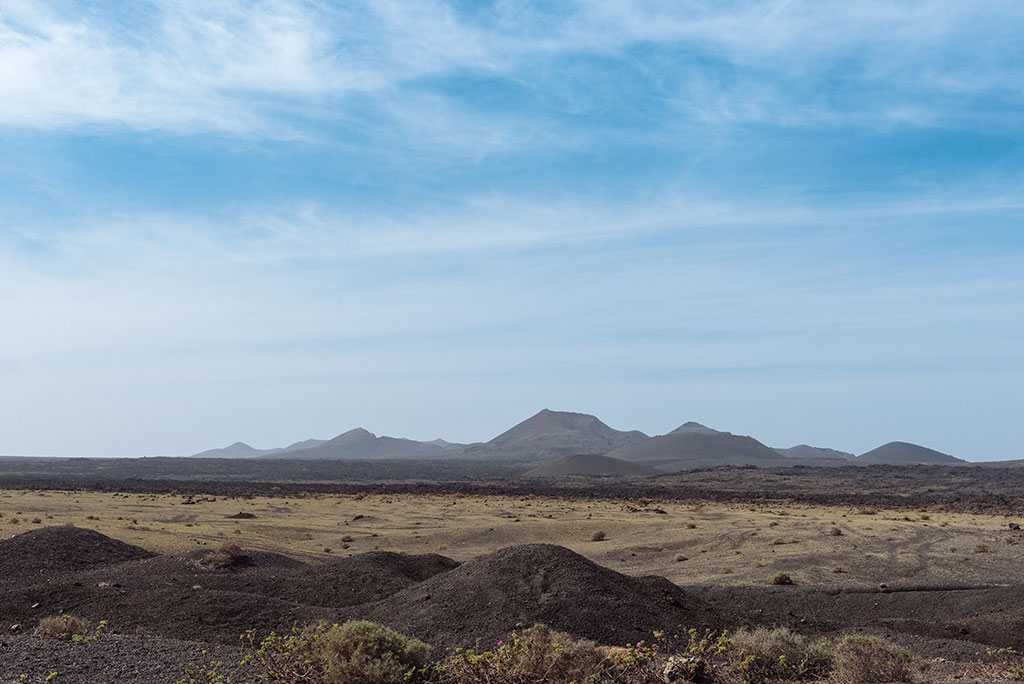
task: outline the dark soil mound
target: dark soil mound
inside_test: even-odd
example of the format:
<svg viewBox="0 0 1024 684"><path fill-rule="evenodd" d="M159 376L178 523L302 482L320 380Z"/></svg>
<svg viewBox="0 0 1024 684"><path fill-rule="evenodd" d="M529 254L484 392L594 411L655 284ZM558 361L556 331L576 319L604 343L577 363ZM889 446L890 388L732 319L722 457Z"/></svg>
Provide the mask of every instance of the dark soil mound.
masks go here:
<svg viewBox="0 0 1024 684"><path fill-rule="evenodd" d="M289 576L289 582L278 589L276 595L306 604L331 608L340 608L374 602L391 596L417 583L458 566L457 561L435 554L410 555L387 552L369 552L341 559L324 565L306 566L300 571Z"/></svg>
<svg viewBox="0 0 1024 684"><path fill-rule="evenodd" d="M64 526L40 528L0 541L0 583L23 583L41 581L54 574L70 572L132 560L153 557L153 553L111 538L92 530Z"/></svg>
<svg viewBox="0 0 1024 684"><path fill-rule="evenodd" d="M331 611L278 598L271 595L219 589L201 584L190 585L167 579L163 582L127 584L117 580L99 583L66 580L13 589L0 597L0 625L19 624L29 632L43 617L63 612L94 621L108 620L111 630L122 633L151 635L237 645L239 635L252 628L262 632L288 630L293 624L332 618Z"/></svg>
<svg viewBox="0 0 1024 684"><path fill-rule="evenodd" d="M541 543L510 547L473 559L452 570L442 573L380 602L354 610L350 614L381 622L439 646L491 646L516 628L542 622L556 629L607 644L620 645L650 638L653 630L709 625L716 622L712 608L666 580L659 578L633 578L600 566L565 548Z"/></svg>
<svg viewBox="0 0 1024 684"><path fill-rule="evenodd" d="M150 557L73 572L50 574L43 580L29 580L12 586L0 596L0 624L20 624L26 630L33 628L40 618L63 611L96 621L108 619L113 630L236 644L239 635L249 629L285 631L296 623L335 618L338 609L381 600L438 573L457 567L456 561L433 554L410 556L380 552L362 554L317 567L278 554L238 549L231 563L210 563L209 558L224 551L198 550L181 554Z"/></svg>
<svg viewBox="0 0 1024 684"><path fill-rule="evenodd" d="M409 555L386 552L371 552L340 559L323 565L310 565L279 554L244 550L238 562L223 566L206 562L211 551L196 551L170 556L162 556L118 567L116 572L117 582L123 586L139 587L165 585L169 582L182 586L199 585L207 589L263 595L308 606L339 608L379 601L430 577L458 566L457 561L435 554ZM111 573L90 573L90 578L99 581Z"/></svg>

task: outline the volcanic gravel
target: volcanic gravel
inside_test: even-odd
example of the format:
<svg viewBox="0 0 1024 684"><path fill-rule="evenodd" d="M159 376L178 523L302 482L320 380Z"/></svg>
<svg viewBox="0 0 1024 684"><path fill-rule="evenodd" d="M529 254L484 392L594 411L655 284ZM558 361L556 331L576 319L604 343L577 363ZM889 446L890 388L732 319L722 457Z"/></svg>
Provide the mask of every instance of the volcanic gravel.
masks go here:
<svg viewBox="0 0 1024 684"><path fill-rule="evenodd" d="M223 663L221 673L234 675L239 682L256 680L241 678L248 670L240 665L242 654L240 645L229 646L213 646L202 642L133 635L113 635L99 641L82 644L62 640L20 635L0 637L0 683L16 682L25 674L27 684L41 684L54 672L58 673L53 684L168 684L183 678L186 669L215 660Z"/></svg>

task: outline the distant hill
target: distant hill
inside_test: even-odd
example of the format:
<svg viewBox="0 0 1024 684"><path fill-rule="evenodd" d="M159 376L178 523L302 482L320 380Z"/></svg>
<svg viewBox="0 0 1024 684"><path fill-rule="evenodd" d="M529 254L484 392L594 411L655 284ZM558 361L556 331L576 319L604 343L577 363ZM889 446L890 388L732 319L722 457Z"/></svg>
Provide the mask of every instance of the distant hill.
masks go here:
<svg viewBox="0 0 1024 684"><path fill-rule="evenodd" d="M729 434L708 427L696 422L688 421L668 433L669 435L682 434L703 434L707 435L718 434Z"/></svg>
<svg viewBox="0 0 1024 684"><path fill-rule="evenodd" d="M751 465L770 466L784 464L786 459L775 450L750 437L721 433L686 432L659 436L619 448L606 454L610 457L649 465L668 472L723 465Z"/></svg>
<svg viewBox="0 0 1024 684"><path fill-rule="evenodd" d="M896 441L884 445L856 457L855 463L874 464L937 464L968 463L962 459L914 444Z"/></svg>
<svg viewBox="0 0 1024 684"><path fill-rule="evenodd" d="M460 451L471 445L460 443L452 443L440 438L422 443L440 447L443 449L451 451Z"/></svg>
<svg viewBox="0 0 1024 684"><path fill-rule="evenodd" d="M526 472L522 477L546 477L572 475L655 475L659 473L655 468L649 466L600 455L587 455L582 454L566 456L541 465Z"/></svg>
<svg viewBox="0 0 1024 684"><path fill-rule="evenodd" d="M828 448L816 447L805 445L799 445L789 448L777 448L776 451L787 458L793 459L834 460L847 460L855 458L855 454Z"/></svg>
<svg viewBox="0 0 1024 684"><path fill-rule="evenodd" d="M192 455L193 458L252 458L276 451L277 449L264 450L256 449L245 443L238 441L226 447L212 449L197 453Z"/></svg>
<svg viewBox="0 0 1024 684"><path fill-rule="evenodd" d="M362 428L356 428L325 442L302 448L284 450L262 456L266 458L300 459L357 460L370 460L416 458L433 458L452 455L449 450L438 445L401 438L395 438L384 436L379 437Z"/></svg>
<svg viewBox="0 0 1024 684"><path fill-rule="evenodd" d="M504 457L541 459L578 454L601 454L631 443L648 438L644 433L637 431L621 431L611 428L592 415L545 409L487 442L469 447L462 452L464 458L497 458Z"/></svg>
<svg viewBox="0 0 1024 684"><path fill-rule="evenodd" d="M243 442L236 442L226 447L212 449L194 454L190 458L253 458L270 455L292 450L305 448L323 444L325 440L309 439L283 447L267 449L257 449Z"/></svg>

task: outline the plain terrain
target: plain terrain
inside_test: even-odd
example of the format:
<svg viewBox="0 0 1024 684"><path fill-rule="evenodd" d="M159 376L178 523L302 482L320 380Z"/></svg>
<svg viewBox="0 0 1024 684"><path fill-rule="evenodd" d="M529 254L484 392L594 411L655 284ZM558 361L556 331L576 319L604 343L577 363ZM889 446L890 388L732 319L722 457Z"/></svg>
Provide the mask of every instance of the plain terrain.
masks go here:
<svg viewBox="0 0 1024 684"><path fill-rule="evenodd" d="M70 681L174 682L197 657L239 658L238 634L249 628L265 631L317 619L368 618L408 632L444 648L492 643L519 625L539 620L606 644L632 642L663 626L728 628L781 625L806 634L832 636L851 631L878 634L906 646L919 656L922 681L1002 678L1024 648L1024 536L1010 525L1021 522L1024 471L959 467L885 466L842 468L720 468L646 478L500 476L483 464L453 465L448 479L418 479L416 463L307 463L289 479L246 480L224 462L193 459L171 480L162 459L143 464L144 477L95 462L58 464L48 478L22 459L0 464L0 628L0 682L26 671L33 683L62 668ZM111 621L113 637L82 648L27 635L38 618L62 610ZM219 569L204 562L228 542L242 547L244 562ZM235 475L204 483L198 475L223 467ZM318 469L347 472L352 478L324 478ZM270 463L266 475L301 466ZM779 572L788 575L793 585L772 584ZM503 464L521 473L529 464Z"/></svg>
<svg viewBox="0 0 1024 684"><path fill-rule="evenodd" d="M272 551L313 562L374 550L414 553L438 552L460 561L514 544L545 543L562 545L620 573L661 575L678 584L764 584L773 573L784 570L804 585L875 584L886 582L993 581L1017 578L1024 563L1024 537L1007 529L1014 516L921 509L888 509L772 503L754 504L540 496L379 494L229 497L206 495L0 490L0 531L5 537L37 527L70 524L95 530L111 537L164 554L216 547L228 539L255 550ZM228 517L241 512L255 516L246 520ZM590 541L593 533L605 532L604 541Z"/></svg>

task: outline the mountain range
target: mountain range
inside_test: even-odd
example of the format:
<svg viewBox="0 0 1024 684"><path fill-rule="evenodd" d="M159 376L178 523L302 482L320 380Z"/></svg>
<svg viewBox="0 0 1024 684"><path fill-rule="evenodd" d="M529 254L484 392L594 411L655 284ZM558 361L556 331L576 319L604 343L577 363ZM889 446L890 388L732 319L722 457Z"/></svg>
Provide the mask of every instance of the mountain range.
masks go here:
<svg viewBox="0 0 1024 684"><path fill-rule="evenodd" d="M945 464L966 463L961 459L907 442L891 442L858 456L835 449L802 445L786 448L772 448L751 437L720 431L692 421L684 423L666 434L652 437L636 430L624 431L611 428L593 415L544 409L485 443L463 444L442 440L423 441L376 435L362 428L355 428L328 440L309 439L280 448L257 449L241 442L195 454L197 458L257 458L359 460L448 459L498 460L544 462L545 466L529 471L528 476L576 474L645 474L671 472L724 465L785 466L800 465Z"/></svg>

